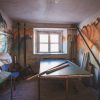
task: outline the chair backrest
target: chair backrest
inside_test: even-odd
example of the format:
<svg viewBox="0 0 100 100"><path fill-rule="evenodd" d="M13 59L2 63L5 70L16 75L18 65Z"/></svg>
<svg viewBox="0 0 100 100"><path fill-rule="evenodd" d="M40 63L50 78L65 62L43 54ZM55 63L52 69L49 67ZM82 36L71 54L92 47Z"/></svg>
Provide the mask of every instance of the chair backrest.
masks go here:
<svg viewBox="0 0 100 100"><path fill-rule="evenodd" d="M95 70L95 66L93 64L89 63L89 64L86 68L86 70L92 74L93 74L93 78L92 76L91 79L89 83L92 87L96 87L96 81Z"/></svg>
<svg viewBox="0 0 100 100"><path fill-rule="evenodd" d="M10 66L10 64L5 64L0 68L4 71L8 71Z"/></svg>
<svg viewBox="0 0 100 100"><path fill-rule="evenodd" d="M89 63L89 64L90 65L86 66L86 70L91 73L94 74L94 68L95 68L93 64Z"/></svg>

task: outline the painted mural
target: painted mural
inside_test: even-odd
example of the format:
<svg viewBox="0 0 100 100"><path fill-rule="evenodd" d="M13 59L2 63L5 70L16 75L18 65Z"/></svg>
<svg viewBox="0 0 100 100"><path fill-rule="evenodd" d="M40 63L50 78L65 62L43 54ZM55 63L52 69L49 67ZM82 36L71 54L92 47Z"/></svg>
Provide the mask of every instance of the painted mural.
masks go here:
<svg viewBox="0 0 100 100"><path fill-rule="evenodd" d="M26 27L25 32L25 37L24 36L24 28L22 28L19 30L16 28L16 30L14 30L14 40L15 44L14 42L15 46L14 44L15 47L14 47L16 51L18 48L18 31L19 31L20 37L19 36L20 49L21 49L25 48L23 47L24 45L24 37L25 39L26 37L26 42L27 40L32 38L33 33L32 29L33 31L33 28L29 28L27 29Z"/></svg>
<svg viewBox="0 0 100 100"><path fill-rule="evenodd" d="M81 30L82 34L84 37L90 48L93 52L96 57L99 61L100 63L100 18L96 18L98 19L96 21L92 23L87 25L88 26L83 26L83 28ZM78 52L82 54L86 52L89 52L89 50L83 40L81 36L79 35L81 34L78 34L77 38L77 42L78 46L77 44ZM90 54L90 59L92 63L96 63L95 62L92 56Z"/></svg>
<svg viewBox="0 0 100 100"><path fill-rule="evenodd" d="M26 42L27 44L26 44L26 48L27 50L26 50L27 52L33 52L30 50L30 47L32 47L32 43L31 42L32 42L32 36L33 36L33 28L25 28L25 37L24 37L24 26L23 25L22 26L20 26L20 29L18 30L18 28L15 28L15 30L14 30L14 38L13 38L14 40L13 40L14 45L13 46L14 53L17 56L17 61L19 62L20 61L20 63L22 65L24 64L24 38L26 38ZM19 37L19 42L18 42L18 31L19 31L20 37ZM29 54L27 54L27 60L31 56ZM30 42L30 45L28 45L28 42ZM18 49L18 45L19 45L19 49ZM19 57L18 57L19 54ZM21 58L21 61L20 61ZM19 44L20 44L20 45ZM29 57L28 56L29 56ZM27 61L28 61L28 60Z"/></svg>

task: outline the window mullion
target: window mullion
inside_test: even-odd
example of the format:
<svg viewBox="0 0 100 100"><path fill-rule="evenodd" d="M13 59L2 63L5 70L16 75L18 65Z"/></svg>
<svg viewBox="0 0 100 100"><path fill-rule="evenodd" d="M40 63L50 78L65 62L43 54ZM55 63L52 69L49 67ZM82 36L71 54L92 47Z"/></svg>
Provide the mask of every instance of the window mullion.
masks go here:
<svg viewBox="0 0 100 100"><path fill-rule="evenodd" d="M59 52L61 53L63 49L63 39L61 38L63 38L62 35L63 35L62 32L59 34Z"/></svg>
<svg viewBox="0 0 100 100"><path fill-rule="evenodd" d="M61 50L62 48L62 44L61 46L62 42L61 44L62 41L61 36L61 32L59 35L59 52L63 51Z"/></svg>
<svg viewBox="0 0 100 100"><path fill-rule="evenodd" d="M50 50L50 31L48 34L48 53L52 52Z"/></svg>
<svg viewBox="0 0 100 100"><path fill-rule="evenodd" d="M37 36L37 46L38 44L37 48L38 46L37 51L39 54L40 50L40 33L38 33Z"/></svg>

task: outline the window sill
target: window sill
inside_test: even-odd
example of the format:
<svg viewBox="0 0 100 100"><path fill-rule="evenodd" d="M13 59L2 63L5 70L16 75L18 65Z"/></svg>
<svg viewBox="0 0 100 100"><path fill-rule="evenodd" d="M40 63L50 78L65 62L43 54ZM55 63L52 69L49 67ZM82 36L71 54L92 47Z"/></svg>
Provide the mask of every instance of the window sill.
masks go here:
<svg viewBox="0 0 100 100"><path fill-rule="evenodd" d="M39 55L37 54L42 55L47 55L58 54L68 54L66 53L33 53L35 54Z"/></svg>

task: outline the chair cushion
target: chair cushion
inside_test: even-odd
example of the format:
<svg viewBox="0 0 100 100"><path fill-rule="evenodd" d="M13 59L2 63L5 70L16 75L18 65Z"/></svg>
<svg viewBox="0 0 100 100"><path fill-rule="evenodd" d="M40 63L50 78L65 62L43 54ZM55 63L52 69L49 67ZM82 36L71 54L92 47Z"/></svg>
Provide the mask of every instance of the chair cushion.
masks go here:
<svg viewBox="0 0 100 100"><path fill-rule="evenodd" d="M4 71L8 71L9 69L10 64L4 64L2 67L3 72Z"/></svg>
<svg viewBox="0 0 100 100"><path fill-rule="evenodd" d="M19 77L20 73L18 72L12 72L12 78L16 78Z"/></svg>

